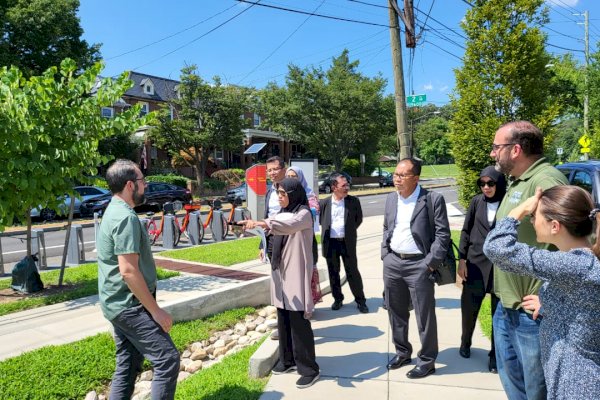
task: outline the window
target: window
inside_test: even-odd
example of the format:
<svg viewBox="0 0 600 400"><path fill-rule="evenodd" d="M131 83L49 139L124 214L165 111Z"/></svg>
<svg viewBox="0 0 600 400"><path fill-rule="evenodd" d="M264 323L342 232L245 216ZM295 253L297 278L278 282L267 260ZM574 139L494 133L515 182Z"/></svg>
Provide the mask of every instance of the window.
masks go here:
<svg viewBox="0 0 600 400"><path fill-rule="evenodd" d="M218 160L222 160L224 157L224 152L221 148L221 150L215 150L214 153L214 158Z"/></svg>
<svg viewBox="0 0 600 400"><path fill-rule="evenodd" d="M114 111L112 107L102 107L101 110L101 116L105 118L112 118L114 114Z"/></svg>
<svg viewBox="0 0 600 400"><path fill-rule="evenodd" d="M592 181L592 177L587 172L583 171L577 171L574 176L573 178L572 185L575 185L580 187L584 189L590 193L592 193L593 188Z"/></svg>
<svg viewBox="0 0 600 400"><path fill-rule="evenodd" d="M148 114L150 110L149 109L149 104L145 102L141 102L139 103L141 106L140 115L143 116Z"/></svg>
<svg viewBox="0 0 600 400"><path fill-rule="evenodd" d="M256 127L260 125L261 121L261 116L256 113L254 113L253 116L253 126Z"/></svg>

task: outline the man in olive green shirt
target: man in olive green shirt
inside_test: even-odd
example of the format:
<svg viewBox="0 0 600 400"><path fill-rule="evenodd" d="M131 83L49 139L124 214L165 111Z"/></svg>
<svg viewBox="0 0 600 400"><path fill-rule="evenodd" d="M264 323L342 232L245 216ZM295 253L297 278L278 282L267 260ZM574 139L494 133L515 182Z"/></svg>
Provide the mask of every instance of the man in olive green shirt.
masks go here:
<svg viewBox="0 0 600 400"><path fill-rule="evenodd" d="M141 370L144 357L153 364L152 399L173 399L179 370L179 354L168 333L172 325L172 317L159 307L155 299L156 289L156 270L147 233L133 208L144 203L145 180L138 166L129 160L118 160L107 169L106 180L114 195L103 217L97 240L98 264L98 278L100 305L104 316L113 324L116 349L116 367L110 390L110 399L130 399L133 392L136 377Z"/></svg>
<svg viewBox="0 0 600 400"><path fill-rule="evenodd" d="M530 277L514 274L494 268L494 291L500 300L493 317L494 338L496 347L497 369L506 394L510 400L546 400L546 388L540 356L539 327L542 318L538 294L543 282ZM508 175L512 180L496 214L496 221L506 217L509 211L530 197L534 195L537 187L544 189L567 183L566 177L543 158L543 135L535 125L527 121L517 121L502 125L496 132L490 155L496 160L496 169ZM518 227L518 241L535 246L543 246L537 242L534 228L527 217Z"/></svg>

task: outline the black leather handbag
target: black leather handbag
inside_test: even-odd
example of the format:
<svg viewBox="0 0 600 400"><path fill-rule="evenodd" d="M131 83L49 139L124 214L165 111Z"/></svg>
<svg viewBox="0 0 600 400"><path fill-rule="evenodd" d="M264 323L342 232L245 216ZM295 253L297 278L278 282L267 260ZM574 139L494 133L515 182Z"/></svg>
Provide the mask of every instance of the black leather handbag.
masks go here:
<svg viewBox="0 0 600 400"><path fill-rule="evenodd" d="M450 240L444 261L440 264L436 270L432 271L429 278L439 286L454 283L456 283L456 266L458 250L457 246ZM428 193L427 210L432 232L435 232L435 225L433 217L433 213L431 195Z"/></svg>

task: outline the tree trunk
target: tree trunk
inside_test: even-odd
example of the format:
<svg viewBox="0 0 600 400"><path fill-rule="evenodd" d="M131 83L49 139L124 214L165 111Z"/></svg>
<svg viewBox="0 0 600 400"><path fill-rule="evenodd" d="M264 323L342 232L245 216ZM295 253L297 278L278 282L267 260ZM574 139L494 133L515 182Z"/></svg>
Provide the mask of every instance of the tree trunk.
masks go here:
<svg viewBox="0 0 600 400"><path fill-rule="evenodd" d="M26 219L27 223L26 240L26 246L27 256L31 256L32 248L31 244L32 236L31 238L32 224L31 213L31 209L27 209L27 215Z"/></svg>
<svg viewBox="0 0 600 400"><path fill-rule="evenodd" d="M68 246L70 238L72 221L74 212L75 196L71 194L71 199L69 211L68 221L66 229L65 243L64 244L62 259L60 267L60 272L59 276L58 285L60 288L63 285L64 271L66 265L66 261L68 250Z"/></svg>
<svg viewBox="0 0 600 400"><path fill-rule="evenodd" d="M201 165L200 161L197 161L193 167L196 177L196 179L198 190L199 195L202 196L203 192L203 176L201 172Z"/></svg>

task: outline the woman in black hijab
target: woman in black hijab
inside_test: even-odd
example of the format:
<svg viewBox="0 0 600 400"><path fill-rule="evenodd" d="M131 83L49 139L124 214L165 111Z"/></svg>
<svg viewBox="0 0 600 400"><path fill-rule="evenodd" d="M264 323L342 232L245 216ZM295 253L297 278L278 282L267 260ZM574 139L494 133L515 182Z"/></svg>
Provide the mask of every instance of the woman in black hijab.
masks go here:
<svg viewBox="0 0 600 400"><path fill-rule="evenodd" d="M301 377L296 383L297 388L307 388L319 379L319 367L316 362L314 338L310 320L314 306L311 289L313 262L315 256L313 222L305 190L300 181L294 178L287 178L280 182L276 192L281 208L280 214L262 221L247 220L239 222L249 229L259 226L271 232L273 247L271 262L271 302L277 308L279 340L279 361L271 371L275 374L282 374L297 370Z"/></svg>
<svg viewBox="0 0 600 400"><path fill-rule="evenodd" d="M493 166L488 166L481 172L477 183L482 192L472 199L462 228L459 246L459 263L458 274L462 280L463 286L461 298L462 329L461 342L459 353L463 358L469 358L473 332L481 305L486 293L490 293L492 306L491 314L494 314L498 299L493 292L493 265L483 253L483 245L489 231L494 227L496 211L506 192L506 181L504 175L496 170ZM497 373L494 340L492 331L491 348L489 355L488 368L490 372Z"/></svg>

